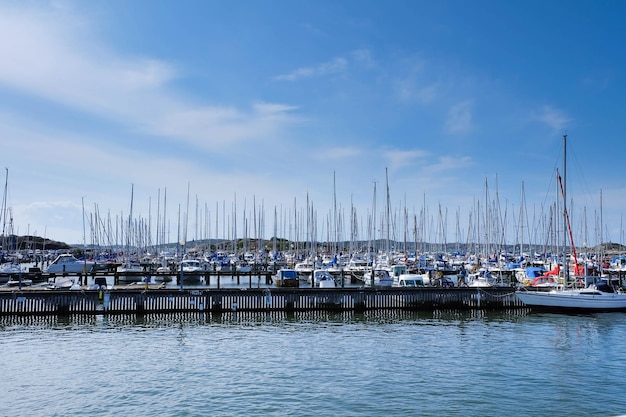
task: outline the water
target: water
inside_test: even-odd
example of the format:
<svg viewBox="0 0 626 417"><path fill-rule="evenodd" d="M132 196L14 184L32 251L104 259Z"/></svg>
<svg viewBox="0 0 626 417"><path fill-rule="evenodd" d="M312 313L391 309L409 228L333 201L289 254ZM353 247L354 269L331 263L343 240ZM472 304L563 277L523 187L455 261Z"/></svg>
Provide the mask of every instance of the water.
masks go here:
<svg viewBox="0 0 626 417"><path fill-rule="evenodd" d="M218 317L202 314L60 318L56 317L0 318L0 416L222 416L245 415L282 416L500 416L504 415L527 416L612 416L626 413L626 404L623 400L626 370L626 314L564 315L532 314L524 311L493 313L477 311L460 313L424 313L402 312L261 314L229 313Z"/></svg>

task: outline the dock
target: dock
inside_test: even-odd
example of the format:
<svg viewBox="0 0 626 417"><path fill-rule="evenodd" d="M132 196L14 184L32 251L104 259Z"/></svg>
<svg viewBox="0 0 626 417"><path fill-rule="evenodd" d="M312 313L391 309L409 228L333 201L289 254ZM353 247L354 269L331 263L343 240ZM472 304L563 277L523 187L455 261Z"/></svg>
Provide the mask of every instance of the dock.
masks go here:
<svg viewBox="0 0 626 417"><path fill-rule="evenodd" d="M215 283L219 289L221 283L224 278L234 279L238 284L243 281L252 282L252 277L257 277L267 283L271 283L273 272L267 270L242 272L236 271L213 271L209 270L203 271L182 273L181 271L167 272L157 272L148 270L142 271L131 271L119 272L114 269L108 270L101 270L96 272L84 274L76 273L50 273L42 272L36 268L31 268L31 271L22 273L8 273L0 277L0 284L10 282L17 283L20 279L34 283L51 282L56 278L64 277L72 279L80 285L86 286L89 280L94 281L98 278L104 278L107 282L111 281L114 286L123 285L124 283L141 282L149 277L151 281L167 281L175 278L178 282L183 281L197 281L201 279L209 285Z"/></svg>
<svg viewBox="0 0 626 417"><path fill-rule="evenodd" d="M252 288L164 289L152 284L123 288L105 289L55 290L35 288L3 288L0 292L0 316L41 315L103 315L202 312L213 314L222 314L228 312L260 312L343 311L364 312L370 310L505 310L526 308L516 297L512 287L444 288L433 287L411 288L376 288L360 287L338 288Z"/></svg>

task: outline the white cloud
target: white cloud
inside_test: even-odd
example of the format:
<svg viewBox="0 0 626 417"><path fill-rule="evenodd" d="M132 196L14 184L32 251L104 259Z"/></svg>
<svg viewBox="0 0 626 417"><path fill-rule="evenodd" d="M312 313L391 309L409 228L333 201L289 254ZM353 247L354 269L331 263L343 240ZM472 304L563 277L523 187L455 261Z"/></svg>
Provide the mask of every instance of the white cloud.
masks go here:
<svg viewBox="0 0 626 417"><path fill-rule="evenodd" d="M410 78L405 78L396 82L396 91L400 100L405 101L416 101L423 104L427 104L433 102L437 97L439 88L436 84L424 85L417 85L417 80Z"/></svg>
<svg viewBox="0 0 626 417"><path fill-rule="evenodd" d="M393 171L397 170L403 167L412 165L418 160L422 159L427 156L428 156L428 152L421 150L390 150L383 153L389 162L389 169Z"/></svg>
<svg viewBox="0 0 626 417"><path fill-rule="evenodd" d="M295 117L291 117L291 113L296 107L272 103L255 103L250 111L246 112L233 107L184 107L164 113L161 118L150 122L145 126L145 130L149 133L166 136L183 138L187 141L199 147L217 152L230 152L232 149L215 147L228 144L233 145L239 142L262 138L269 141L281 129L299 120Z"/></svg>
<svg viewBox="0 0 626 417"><path fill-rule="evenodd" d="M339 73L345 71L348 64L348 62L345 58L339 57L331 61L321 63L315 66L299 68L289 73L276 76L274 80L285 81L294 81L305 78L319 77L331 74Z"/></svg>
<svg viewBox="0 0 626 417"><path fill-rule="evenodd" d="M402 101L416 101L422 104L427 104L432 102L437 98L440 93L440 86L435 82L430 82L426 81L427 76L426 69L426 64L424 60L418 59L411 59L405 64L408 68L407 73L396 80L394 86L397 97Z"/></svg>
<svg viewBox="0 0 626 417"><path fill-rule="evenodd" d="M445 128L448 133L455 134L465 134L471 131L472 127L472 120L473 100L466 100L455 104L449 110L447 119L445 124Z"/></svg>
<svg viewBox="0 0 626 417"><path fill-rule="evenodd" d="M315 155L317 160L344 160L353 158L358 157L363 154L363 149L355 147L345 146L343 147L333 147L327 148L322 151L318 151Z"/></svg>
<svg viewBox="0 0 626 417"><path fill-rule="evenodd" d="M0 82L10 88L104 116L119 118L122 114L135 113L140 94L153 93L175 77L176 73L172 66L162 61L152 58L122 57L106 50L103 45L93 41L83 33L86 29L78 30L70 17L66 15L52 19L44 13L24 13L5 9L0 15L0 54L3 58L0 62ZM154 97L150 97L141 104L146 104Z"/></svg>
<svg viewBox="0 0 626 417"><path fill-rule="evenodd" d="M467 156L459 157L455 157L446 155L440 157L432 163L425 166L424 170L433 174L438 174L449 171L457 170L471 166L472 162L471 158Z"/></svg>
<svg viewBox="0 0 626 417"><path fill-rule="evenodd" d="M120 122L132 129L205 147L212 147L273 134L295 120L291 114L295 107L276 103L255 103L250 111L230 106L193 104L180 98L169 90L169 83L180 75L177 69L169 63L153 57L124 56L109 50L105 45L81 33L90 31L88 25L80 26L80 32L70 16L64 15L51 20L45 13L17 12L10 10L0 13L0 77L0 83L13 90L67 106L79 112L94 115L108 121ZM339 59L316 68L320 73L340 70L345 64L344 60Z"/></svg>
<svg viewBox="0 0 626 417"><path fill-rule="evenodd" d="M547 105L538 111L533 114L533 119L538 120L554 131L563 131L571 123L572 119L567 116L564 112L551 106Z"/></svg>

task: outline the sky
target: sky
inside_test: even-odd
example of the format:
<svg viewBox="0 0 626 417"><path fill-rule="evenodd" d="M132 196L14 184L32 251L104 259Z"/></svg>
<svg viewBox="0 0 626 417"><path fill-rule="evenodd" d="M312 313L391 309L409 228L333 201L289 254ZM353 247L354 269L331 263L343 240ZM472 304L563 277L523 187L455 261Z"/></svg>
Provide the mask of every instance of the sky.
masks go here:
<svg viewBox="0 0 626 417"><path fill-rule="evenodd" d="M558 198L556 171L566 175L566 201L576 245L624 241L626 125L626 1L470 1L271 0L263 1L163 0L0 1L0 163L4 169L3 229L21 235L35 235L69 243L120 243L126 230L147 230L151 242L240 237L278 237L321 240L382 237L449 243L500 237L508 243L545 241L551 229L554 203Z"/></svg>

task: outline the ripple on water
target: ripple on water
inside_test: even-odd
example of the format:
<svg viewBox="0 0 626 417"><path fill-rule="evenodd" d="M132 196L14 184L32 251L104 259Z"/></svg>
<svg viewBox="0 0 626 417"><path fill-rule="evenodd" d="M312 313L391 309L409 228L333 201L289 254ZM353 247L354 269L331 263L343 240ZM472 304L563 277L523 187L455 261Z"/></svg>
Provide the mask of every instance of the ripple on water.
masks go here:
<svg viewBox="0 0 626 417"><path fill-rule="evenodd" d="M620 347L626 336L625 315L563 316L472 312L466 313L441 313L377 312L364 314L227 314L217 318L201 315L156 316L53 320L49 318L22 320L0 319L0 370L0 415L59 416L167 415L172 416L237 415L344 415L348 416L463 415L475 416L526 415L586 415L615 415L625 413L620 401L626 365L626 355ZM602 387L601 401L588 400Z"/></svg>

